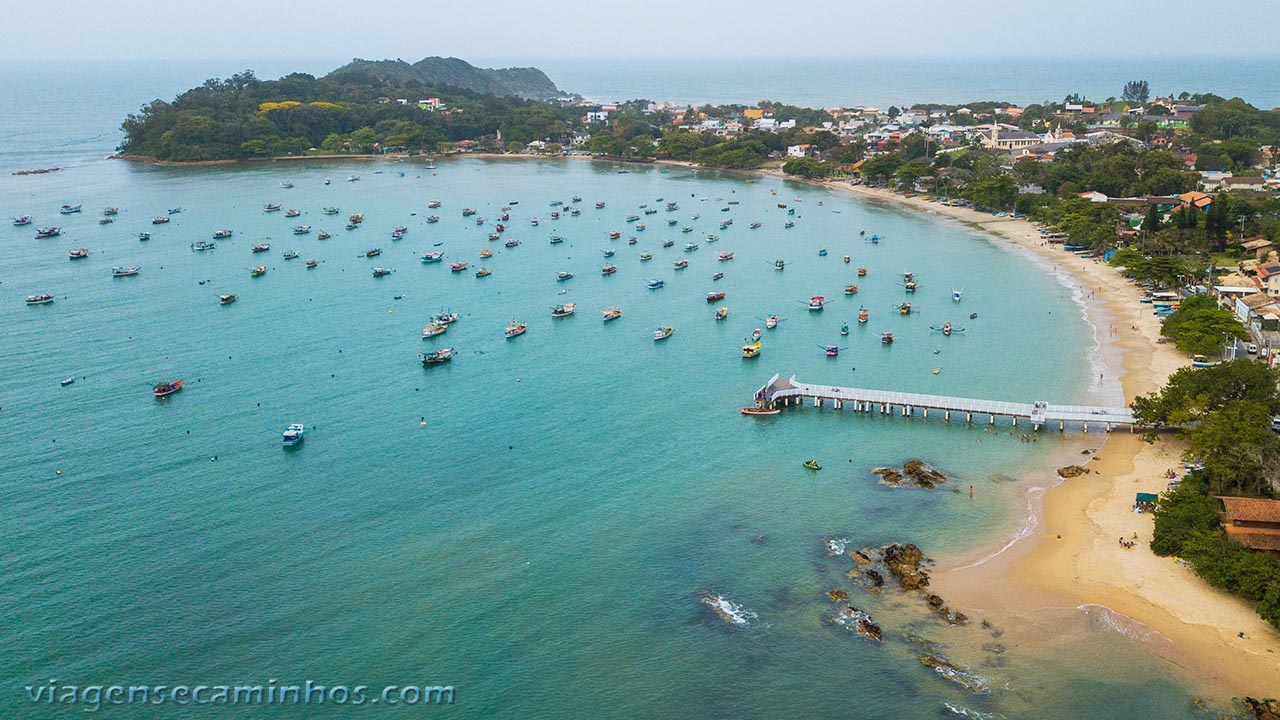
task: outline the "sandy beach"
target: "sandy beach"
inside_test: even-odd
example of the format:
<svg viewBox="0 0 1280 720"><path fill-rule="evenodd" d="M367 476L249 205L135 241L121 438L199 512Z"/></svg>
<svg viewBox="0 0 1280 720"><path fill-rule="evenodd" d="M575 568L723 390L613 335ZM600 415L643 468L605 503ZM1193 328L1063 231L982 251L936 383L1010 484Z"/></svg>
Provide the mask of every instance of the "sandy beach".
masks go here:
<svg viewBox="0 0 1280 720"><path fill-rule="evenodd" d="M951 603L1014 626L1039 627L1037 612L1107 608L1154 632L1146 641L1205 694L1221 698L1240 695L1273 696L1280 688L1280 633L1263 621L1248 603L1211 587L1179 562L1151 554L1152 517L1131 510L1135 492L1159 492L1166 488L1165 470L1181 467L1180 446L1171 436L1149 445L1138 435L1119 431L1106 437L1088 464L1093 473L1061 482L1050 470L1028 480L1048 488L1038 502L1036 530L992 557L961 562L934 575L935 589ZM1100 261L1085 260L1043 243L1035 227L1026 221L905 197L885 190L829 183L867 200L899 204L957 221L1018 245L1054 264L1080 288L1109 372L1118 374L1125 401L1158 389L1171 373L1189 362L1170 345L1157 343L1161 325L1148 306L1140 304L1138 288ZM1119 542L1137 535L1137 545L1128 549Z"/></svg>

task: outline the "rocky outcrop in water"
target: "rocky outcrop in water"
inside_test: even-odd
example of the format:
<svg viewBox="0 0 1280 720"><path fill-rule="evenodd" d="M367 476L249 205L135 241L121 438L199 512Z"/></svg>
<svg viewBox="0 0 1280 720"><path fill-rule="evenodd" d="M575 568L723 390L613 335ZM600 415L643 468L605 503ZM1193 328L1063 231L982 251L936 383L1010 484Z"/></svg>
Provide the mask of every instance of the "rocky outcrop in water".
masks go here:
<svg viewBox="0 0 1280 720"><path fill-rule="evenodd" d="M1280 720L1280 700L1272 699L1258 699L1250 697L1244 697L1241 701L1250 717L1256 720Z"/></svg>
<svg viewBox="0 0 1280 720"><path fill-rule="evenodd" d="M899 470L895 468L885 467L874 468L871 472L880 477L880 483L890 487L916 487L931 489L942 483L946 482L947 476L942 472L920 460L910 460Z"/></svg>
<svg viewBox="0 0 1280 720"><path fill-rule="evenodd" d="M829 618L830 622L854 632L865 639L877 642L882 641L883 631L880 625L871 618L870 614L853 606L849 605L844 607L834 616Z"/></svg>
<svg viewBox="0 0 1280 720"><path fill-rule="evenodd" d="M1089 469L1078 465L1069 465L1057 469L1057 474L1063 478L1074 478L1091 472Z"/></svg>
<svg viewBox="0 0 1280 720"><path fill-rule="evenodd" d="M920 567L924 560L923 552L914 544L899 545L895 543L885 547L883 551L885 564L897 580L903 590L913 591L929 585L929 575Z"/></svg>
<svg viewBox="0 0 1280 720"><path fill-rule="evenodd" d="M926 599L928 605L935 613L952 625L962 625L967 624L968 618L964 613L956 611L952 611L945 603L941 597L935 594L930 594Z"/></svg>
<svg viewBox="0 0 1280 720"><path fill-rule="evenodd" d="M991 691L985 678L954 663L941 654L927 653L919 657L923 666L931 669L941 677L957 685L974 694L985 694Z"/></svg>

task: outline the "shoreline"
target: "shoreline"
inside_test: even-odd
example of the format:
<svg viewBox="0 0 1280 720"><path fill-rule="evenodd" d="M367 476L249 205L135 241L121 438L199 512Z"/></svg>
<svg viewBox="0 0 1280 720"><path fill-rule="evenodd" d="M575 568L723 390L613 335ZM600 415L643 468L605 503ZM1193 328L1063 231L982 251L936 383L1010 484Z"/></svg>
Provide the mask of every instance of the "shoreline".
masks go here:
<svg viewBox="0 0 1280 720"><path fill-rule="evenodd" d="M1046 628L1034 615L1074 608L1085 613L1101 608L1147 628L1169 642L1141 641L1208 694L1217 697L1274 695L1280 672L1280 633L1260 618L1249 603L1210 586L1187 567L1149 552L1153 516L1131 512L1133 493L1165 490L1164 470L1181 467L1181 443L1168 437L1150 445L1133 433L1108 433L1087 465L1093 473L1061 481L1051 468L1033 472L1029 479L1045 489L1028 491L1032 532L1019 534L994 553L939 569L934 578L935 589L956 607L1000 615L1001 620L1043 634ZM1043 242L1031 222L902 196L890 191L837 183L814 183L842 190L863 199L910 208L950 220L1017 246L1052 265L1082 291L1085 311L1110 374L1117 378L1126 403L1163 385L1171 373L1188 363L1171 345L1156 343L1161 326L1154 314L1143 312L1136 287L1103 262L1082 260ZM1137 533L1138 547L1123 548L1116 539Z"/></svg>
<svg viewBox="0 0 1280 720"><path fill-rule="evenodd" d="M1145 629L1139 642L1170 664L1195 687L1212 697L1274 696L1280 671L1280 633L1262 620L1248 603L1209 586L1188 568L1150 553L1151 516L1132 513L1133 493L1165 490L1164 469L1181 465L1179 444L1167 438L1149 446L1136 435L1117 431L1087 445L1098 449L1087 464L1093 473L1068 480L1059 479L1051 466L1027 472L1028 525L1013 529L1016 535L991 538L981 557L946 558L933 577L935 590L957 609L984 614L1037 640L1055 638L1054 623L1045 619L1066 610L1081 617L1100 609ZM1100 260L1085 260L1045 244L1031 222L903 196L887 190L788 176L775 167L744 170L705 168L681 161L657 160L646 164L771 177L851 195L867 202L920 212L940 222L957 222L1014 252L1023 253L1077 290L1086 320L1093 328L1097 360L1104 364L1105 382L1091 384L1089 392L1123 396L1124 403L1159 388L1171 373L1189 362L1170 345L1158 344L1160 322L1140 304L1136 287ZM406 155L296 156L292 157L168 164L143 158L124 158L164 165L195 166L288 160L404 160ZM544 156L525 153L464 153L439 159L590 160L618 163L619 159L584 156ZM1139 546L1125 550L1115 539L1139 536Z"/></svg>

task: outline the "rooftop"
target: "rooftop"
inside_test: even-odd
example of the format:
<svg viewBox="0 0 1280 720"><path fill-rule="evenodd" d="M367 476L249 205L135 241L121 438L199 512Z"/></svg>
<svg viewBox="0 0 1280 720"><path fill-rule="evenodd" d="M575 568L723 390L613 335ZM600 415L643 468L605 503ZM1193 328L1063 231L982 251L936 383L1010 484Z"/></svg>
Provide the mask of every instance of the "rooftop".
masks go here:
<svg viewBox="0 0 1280 720"><path fill-rule="evenodd" d="M1258 522L1280 524L1280 501L1260 499L1219 496L1224 505L1226 520L1231 521Z"/></svg>

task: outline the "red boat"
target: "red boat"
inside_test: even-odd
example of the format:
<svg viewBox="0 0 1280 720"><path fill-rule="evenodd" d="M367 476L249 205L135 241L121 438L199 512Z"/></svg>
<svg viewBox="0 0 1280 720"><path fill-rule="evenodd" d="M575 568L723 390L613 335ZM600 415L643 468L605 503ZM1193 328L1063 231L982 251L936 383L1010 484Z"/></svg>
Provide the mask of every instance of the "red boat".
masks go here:
<svg viewBox="0 0 1280 720"><path fill-rule="evenodd" d="M153 393L156 398L163 398L173 394L182 389L184 383L181 378L171 382L165 382L157 383L153 389Z"/></svg>
<svg viewBox="0 0 1280 720"><path fill-rule="evenodd" d="M707 303L712 303L724 299L725 295L726 295L724 291L715 291L707 294L706 299Z"/></svg>

